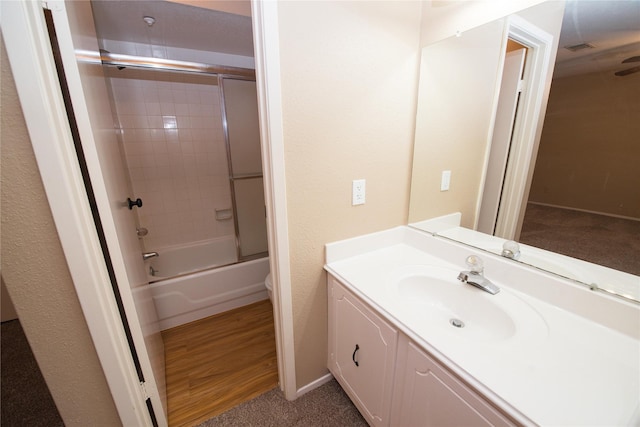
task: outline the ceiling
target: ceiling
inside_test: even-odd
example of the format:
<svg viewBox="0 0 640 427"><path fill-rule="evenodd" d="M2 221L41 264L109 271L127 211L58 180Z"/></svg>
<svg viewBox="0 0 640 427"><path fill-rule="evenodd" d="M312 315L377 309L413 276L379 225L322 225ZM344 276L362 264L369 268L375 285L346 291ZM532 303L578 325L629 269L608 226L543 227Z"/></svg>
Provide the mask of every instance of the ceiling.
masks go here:
<svg viewBox="0 0 640 427"><path fill-rule="evenodd" d="M183 0L164 1L160 0L92 0L97 31L100 38L164 46L180 47L253 57L252 25L250 16L228 13L211 9L230 1L200 1L207 9L174 2L195 3ZM597 71L613 72L636 66L640 63L622 64L623 59L640 54L640 0L567 0L554 77L561 77ZM563 47L589 42L594 48L571 52ZM144 15L156 18L155 24L150 28L143 20Z"/></svg>
<svg viewBox="0 0 640 427"><path fill-rule="evenodd" d="M99 38L113 40L184 48L252 57L254 56L251 17L167 1L151 0L92 0L94 18ZM153 26L148 26L142 19L146 16L151 16L156 20ZM215 2L203 2L211 4Z"/></svg>
<svg viewBox="0 0 640 427"><path fill-rule="evenodd" d="M568 0L566 4L554 74L554 78L582 74L597 71L611 73L640 65L640 63L621 64L623 60L632 56L640 56L640 0ZM563 47L576 45L581 43L589 43L595 47L591 49L584 49L574 52Z"/></svg>

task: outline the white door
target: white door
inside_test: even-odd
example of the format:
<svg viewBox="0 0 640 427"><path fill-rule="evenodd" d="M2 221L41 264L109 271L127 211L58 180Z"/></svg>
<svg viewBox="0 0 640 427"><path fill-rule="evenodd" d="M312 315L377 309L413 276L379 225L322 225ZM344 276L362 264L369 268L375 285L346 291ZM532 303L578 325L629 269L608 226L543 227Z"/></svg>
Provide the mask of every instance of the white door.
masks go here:
<svg viewBox="0 0 640 427"><path fill-rule="evenodd" d="M520 83L525 61L526 49L522 48L506 54L493 134L485 184L479 214L477 230L493 236L497 219L511 142L512 132L517 109L520 91Z"/></svg>
<svg viewBox="0 0 640 427"><path fill-rule="evenodd" d="M164 363L164 350L155 307L151 298L140 245L137 236L134 210L129 209L127 198L137 199L130 191L131 187L125 162L115 130L106 82L100 61L76 60L76 53L95 53L99 51L90 2L86 1L72 2L55 1L47 3L51 9L70 96L87 167L113 272L121 298L124 312L139 363L138 368L144 379L144 389L151 402L158 425L167 426Z"/></svg>

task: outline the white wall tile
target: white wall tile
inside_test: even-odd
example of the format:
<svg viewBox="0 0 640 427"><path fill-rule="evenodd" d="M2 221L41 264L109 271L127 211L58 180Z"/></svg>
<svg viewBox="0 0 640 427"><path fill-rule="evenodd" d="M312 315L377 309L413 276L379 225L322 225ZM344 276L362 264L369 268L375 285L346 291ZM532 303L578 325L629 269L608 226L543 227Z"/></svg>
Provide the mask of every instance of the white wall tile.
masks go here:
<svg viewBox="0 0 640 427"><path fill-rule="evenodd" d="M213 85L199 85L192 82L193 78L179 77L189 82L167 82L153 79L153 72L130 73L140 79L120 77L112 78L112 85L118 118L123 129L122 137L134 193L144 201L143 209L138 211L140 225L149 229L149 234L145 239L145 245L150 250L233 234L233 221L226 221L222 224L215 220L215 209L229 208L231 203L224 136L222 132L218 87ZM140 54L150 55L144 46L134 45Z"/></svg>

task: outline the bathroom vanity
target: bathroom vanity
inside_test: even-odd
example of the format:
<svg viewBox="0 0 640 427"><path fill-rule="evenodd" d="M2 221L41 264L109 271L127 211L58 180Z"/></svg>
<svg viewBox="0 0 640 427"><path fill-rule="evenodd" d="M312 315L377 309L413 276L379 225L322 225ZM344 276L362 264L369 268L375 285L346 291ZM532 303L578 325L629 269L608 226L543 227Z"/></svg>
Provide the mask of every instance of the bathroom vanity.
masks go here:
<svg viewBox="0 0 640 427"><path fill-rule="evenodd" d="M481 425L638 425L640 418L640 305L590 290L565 279L507 259L404 226L331 244L326 246L329 310L329 369L370 424L376 426ZM471 254L484 260L484 276L500 289L495 295L458 280L459 273L467 268L464 261Z"/></svg>

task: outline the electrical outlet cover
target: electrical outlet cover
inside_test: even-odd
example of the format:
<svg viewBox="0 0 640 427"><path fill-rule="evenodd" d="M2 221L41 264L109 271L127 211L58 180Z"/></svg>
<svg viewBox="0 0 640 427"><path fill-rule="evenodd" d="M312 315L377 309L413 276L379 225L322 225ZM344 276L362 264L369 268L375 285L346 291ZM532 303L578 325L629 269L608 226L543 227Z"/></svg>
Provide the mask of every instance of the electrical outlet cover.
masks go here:
<svg viewBox="0 0 640 427"><path fill-rule="evenodd" d="M352 186L352 204L353 206L357 205L361 205L365 203L365 187L366 183L365 179L360 179L358 180L354 180Z"/></svg>

